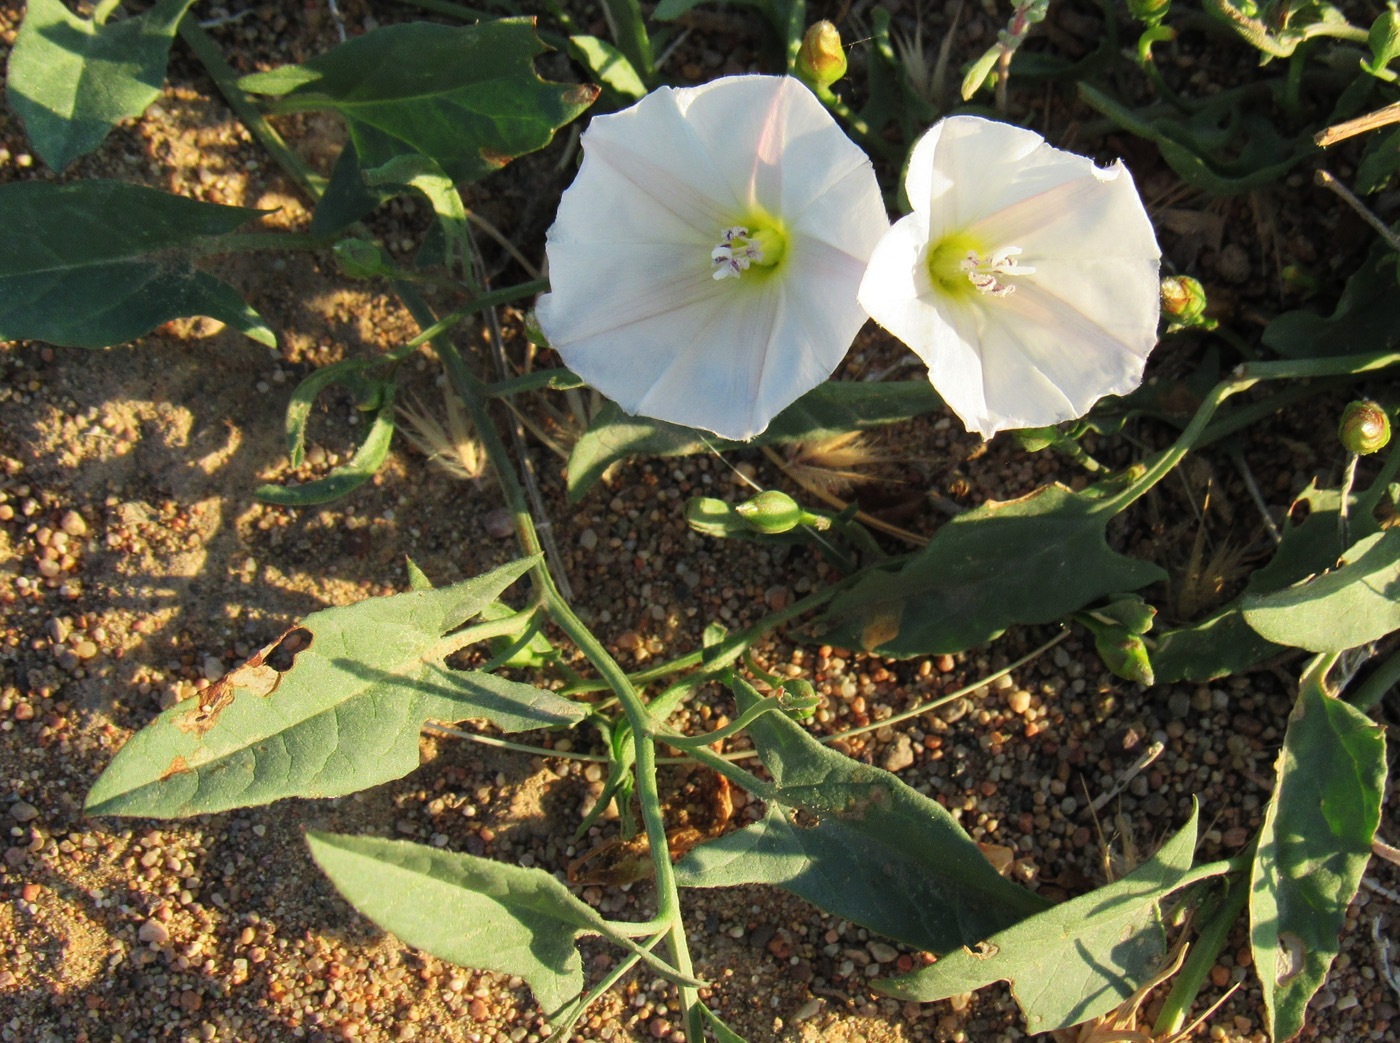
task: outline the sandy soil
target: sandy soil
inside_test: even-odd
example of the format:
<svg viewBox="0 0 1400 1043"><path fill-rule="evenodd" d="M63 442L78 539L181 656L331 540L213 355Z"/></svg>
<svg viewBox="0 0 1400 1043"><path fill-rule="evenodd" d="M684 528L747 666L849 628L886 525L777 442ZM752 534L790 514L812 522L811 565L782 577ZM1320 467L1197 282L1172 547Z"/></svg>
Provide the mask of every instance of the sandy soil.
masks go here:
<svg viewBox="0 0 1400 1043"><path fill-rule="evenodd" d="M307 466L292 473L282 443L282 415L291 388L318 365L395 346L417 329L384 288L344 281L326 254L228 258L214 263L279 332L275 352L201 320L172 324L135 344L98 353L23 343L0 346L0 788L7 832L0 872L0 1041L423 1040L535 1043L545 1034L522 982L454 967L406 948L354 912L319 874L300 839L308 827L398 836L558 871L609 828L573 847L570 836L601 775L597 766L424 736L423 767L406 779L340 801L296 801L176 823L85 818L81 799L121 743L171 701L190 697L311 610L405 589L405 555L440 583L468 577L514 556L494 488L447 477L402 443L372 486L333 506L297 511L260 505L250 491L263 481L312 478L348 455L359 417L348 397L324 396L314 418ZM1203 858L1234 854L1260 819L1292 691L1285 669L1206 686L1139 688L1110 676L1080 633L1001 682L911 723L847 744L852 755L887 766L952 808L976 838L1014 851L1047 894L1081 893L1183 824L1192 794L1203 801ZM820 582L828 567L809 554L708 543L685 529L680 508L693 491L737 492L729 464L709 458L629 463L575 508L564 501L561 461L537 444L531 450L568 577L583 611L628 667L693 648L710 618L740 625ZM908 966L911 954L771 889L686 894L698 972L713 983L715 1008L750 1040L1010 1040L1024 1036L1011 996L1000 986L952 1003L905 1006L869 991L867 977ZM177 44L170 84L157 107L65 176L117 176L219 202L279 209L271 225L298 228L308 217L295 193L248 139ZM883 663L781 636L762 651L768 667L811 678L829 698L828 729L875 719L980 678L1054 633L1019 631L967 655ZM1374 935L1400 936L1396 868L1379 864L1352 907L1333 979L1314 1004L1306 1035L1329 1041L1393 1040L1399 1000L1381 978ZM1001 440L986 452L942 417L903 430L891 473L969 504L1074 472ZM1184 491L1214 474L1243 531L1256 524L1225 457L1148 502L1116 539L1170 559L1195 530ZM267 7L219 36L245 68L323 50L335 39L322 10ZM579 1026L583 1039L676 1039L664 984L636 973ZM526 220L519 241L536 245L550 216L527 201L560 189L559 145L522 163L521 180L471 191L469 206ZM1201 1032L1225 1041L1264 1040L1244 933L1235 932L1203 1000L1243 983ZM1307 414L1285 419L1264 449L1282 453L1268 472L1270 503L1282 507L1311 474L1336 468ZM1221 244L1204 213L1171 242L1217 282L1268 264L1254 242ZM7 111L0 114L0 180L47 177ZM902 525L930 532L940 520L935 508L886 485L865 494ZM583 895L611 915L647 915L648 886L589 889ZM1110 790L1151 740L1167 750L1095 819L1088 798ZM307 120L283 128L317 162L335 153L335 127ZM397 203L375 228L391 243L422 227L423 216ZM671 773L677 807L706 801L706 779ZM848 367L858 371L891 358L889 346L867 333ZM434 373L426 357L412 365L410 390L435 405ZM734 457L768 485L782 479L757 453ZM0 5L0 42L12 43L19 5ZM614 957L596 945L585 948L590 975L601 975ZM1158 366L1187 368L1192 345ZM349 18L364 21L365 6L341 3ZM1128 458L1130 447L1104 445L1105 456ZM1396 796L1383 822L1395 839Z"/></svg>

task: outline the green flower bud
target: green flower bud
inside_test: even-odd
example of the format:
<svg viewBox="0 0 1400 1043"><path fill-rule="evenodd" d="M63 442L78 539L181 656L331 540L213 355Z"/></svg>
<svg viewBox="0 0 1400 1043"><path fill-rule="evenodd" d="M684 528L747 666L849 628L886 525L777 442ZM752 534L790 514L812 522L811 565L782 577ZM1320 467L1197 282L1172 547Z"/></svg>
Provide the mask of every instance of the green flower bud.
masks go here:
<svg viewBox="0 0 1400 1043"><path fill-rule="evenodd" d="M826 529L830 520L805 512L792 497L778 490L767 490L738 505L734 509L753 530L768 534L776 534L786 532L800 525L809 525L818 529Z"/></svg>
<svg viewBox="0 0 1400 1043"><path fill-rule="evenodd" d="M1344 410L1339 427L1339 438L1345 448L1350 452L1362 455L1374 453L1387 445L1390 439L1390 422L1387 412L1374 401L1353 401Z"/></svg>
<svg viewBox="0 0 1400 1043"><path fill-rule="evenodd" d="M1096 649L1109 670L1121 678L1148 686L1154 684L1154 674L1144 641L1140 636L1128 633L1124 628L1105 628L1095 634Z"/></svg>
<svg viewBox="0 0 1400 1043"><path fill-rule="evenodd" d="M1199 281L1188 276L1168 276L1161 279L1162 310L1168 318L1168 332L1194 327L1214 328L1215 323L1205 317L1207 301L1204 289Z"/></svg>
<svg viewBox="0 0 1400 1043"><path fill-rule="evenodd" d="M1134 18L1150 26L1158 25L1167 13L1171 0L1128 0L1128 7L1131 14Z"/></svg>
<svg viewBox="0 0 1400 1043"><path fill-rule="evenodd" d="M343 274L351 278L364 279L384 275L392 275L394 270L392 263L385 255L381 246L374 242L357 238L347 238L336 243L332 249L337 263Z"/></svg>
<svg viewBox="0 0 1400 1043"><path fill-rule="evenodd" d="M779 705L783 712L793 720L805 720L811 718L822 701L811 683L803 679L792 679L784 681L777 694Z"/></svg>
<svg viewBox="0 0 1400 1043"><path fill-rule="evenodd" d="M805 34L797 56L795 72L798 78L816 92L824 91L846 74L848 64L839 32L830 21L823 20L812 25Z"/></svg>
<svg viewBox="0 0 1400 1043"><path fill-rule="evenodd" d="M524 331L528 339L534 344L545 348L549 347L548 341L539 323L535 309L531 308L524 317Z"/></svg>
<svg viewBox="0 0 1400 1043"><path fill-rule="evenodd" d="M1009 432L1012 436L1026 452L1034 453L1039 452L1055 444L1059 438L1059 432L1057 428L1050 426L1048 427L1018 429Z"/></svg>

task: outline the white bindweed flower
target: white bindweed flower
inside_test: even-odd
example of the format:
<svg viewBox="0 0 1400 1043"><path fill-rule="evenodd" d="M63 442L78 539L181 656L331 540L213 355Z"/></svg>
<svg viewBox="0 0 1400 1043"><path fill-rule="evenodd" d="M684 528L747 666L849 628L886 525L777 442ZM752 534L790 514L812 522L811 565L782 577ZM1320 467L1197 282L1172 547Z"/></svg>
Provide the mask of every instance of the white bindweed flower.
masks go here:
<svg viewBox="0 0 1400 1043"><path fill-rule="evenodd" d="M1089 159L1054 148L1030 131L966 115L941 120L918 141L911 156L905 186L913 212L896 223L876 247L858 296L871 317L902 340L928 364L930 382L968 428L990 439L998 430L1046 426L1083 415L1102 395L1127 393L1140 383L1146 359L1155 344L1160 301L1159 246L1128 170L1119 162L1105 170Z"/></svg>
<svg viewBox="0 0 1400 1043"><path fill-rule="evenodd" d="M871 164L804 85L790 78L738 75L693 88L661 88L625 111L595 118L581 138L585 160L562 200L547 245L551 291L538 303L537 318L546 337L570 368L628 412L709 430L729 439L745 440L762 431L777 413L831 375L867 316L855 298L870 252L889 226Z"/></svg>

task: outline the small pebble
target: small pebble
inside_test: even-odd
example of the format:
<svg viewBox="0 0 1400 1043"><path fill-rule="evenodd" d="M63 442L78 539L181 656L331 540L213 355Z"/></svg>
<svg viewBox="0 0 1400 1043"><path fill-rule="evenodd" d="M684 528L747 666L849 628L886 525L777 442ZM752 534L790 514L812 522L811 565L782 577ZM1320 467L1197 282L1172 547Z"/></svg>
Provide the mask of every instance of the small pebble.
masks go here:
<svg viewBox="0 0 1400 1043"><path fill-rule="evenodd" d="M70 536L79 537L85 535L88 531L88 527L82 515L73 510L69 510L62 517L60 521L60 529Z"/></svg>
<svg viewBox="0 0 1400 1043"><path fill-rule="evenodd" d="M10 806L9 811L10 817L16 821L22 823L31 821L39 815L38 809L33 805L23 801L18 801Z"/></svg>
<svg viewBox="0 0 1400 1043"><path fill-rule="evenodd" d="M514 531L512 518L510 512L501 507L490 511L483 517L483 527L489 536L496 539L504 539L510 537Z"/></svg>
<svg viewBox="0 0 1400 1043"><path fill-rule="evenodd" d="M170 937L168 928L158 920L152 919L146 921L138 931L138 937L141 942L158 946L163 946L168 942Z"/></svg>

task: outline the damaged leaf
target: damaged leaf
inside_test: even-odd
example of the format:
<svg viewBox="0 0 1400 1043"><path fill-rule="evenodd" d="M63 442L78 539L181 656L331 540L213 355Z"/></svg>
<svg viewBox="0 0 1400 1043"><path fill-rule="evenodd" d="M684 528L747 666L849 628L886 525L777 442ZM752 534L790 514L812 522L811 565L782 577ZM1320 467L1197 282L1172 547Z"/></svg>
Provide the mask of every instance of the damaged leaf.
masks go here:
<svg viewBox="0 0 1400 1043"><path fill-rule="evenodd" d="M315 612L278 640L196 696L165 711L125 745L87 795L88 813L178 818L268 802L289 796L320 797L350 793L405 775L419 765L419 731L426 719L453 721L483 717L508 732L577 722L584 708L550 692L481 672L448 669L443 660L461 644L447 635L486 607L533 564L528 558L452 587L414 591Z"/></svg>

